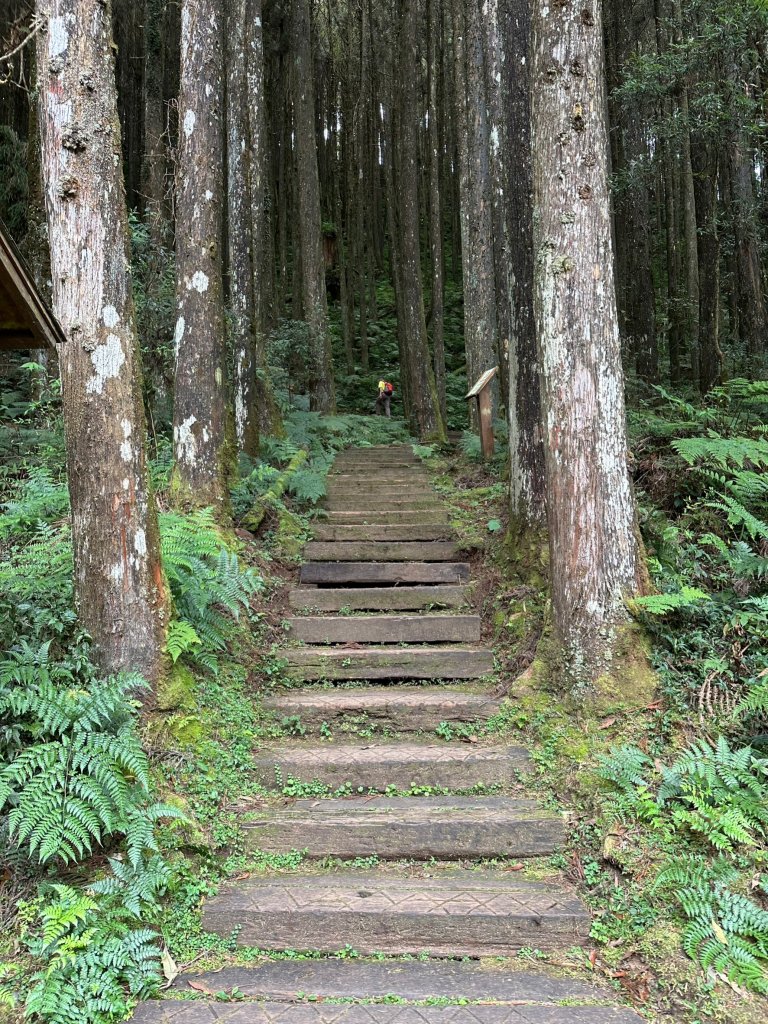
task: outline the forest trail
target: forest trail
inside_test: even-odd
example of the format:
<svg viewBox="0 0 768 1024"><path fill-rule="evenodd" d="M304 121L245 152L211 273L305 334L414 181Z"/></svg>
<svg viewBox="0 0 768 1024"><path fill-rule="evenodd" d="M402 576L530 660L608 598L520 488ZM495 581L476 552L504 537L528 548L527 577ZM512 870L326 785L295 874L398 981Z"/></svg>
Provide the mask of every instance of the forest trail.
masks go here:
<svg viewBox="0 0 768 1024"><path fill-rule="evenodd" d="M271 699L270 706L280 719L300 723L297 736L261 753L256 768L264 786L281 789L287 780L341 789L335 797L297 799L242 814L247 846L272 854L303 850L308 864L332 857L350 864L233 880L204 905L203 927L242 945L289 956L194 977L198 993L238 990L250 1002L154 1001L139 1007L134 1018L143 1024L278 1021L338 1024L513 1024L638 1024L640 1017L616 1003L611 990L510 959L503 970L481 958L512 957L524 947L547 951L588 943L590 914L568 888L539 869L529 881L523 865L486 867L482 861L551 856L563 841L564 820L527 796L517 774L530 764L527 749L469 738L466 726L490 719L500 706L491 691L492 652L481 644L481 617L472 610L472 579L440 499L420 461L406 445L342 452L328 481L327 518L308 545L298 587L290 592L292 637L304 644L287 648L288 671L300 684ZM311 958L341 950L349 951L344 959ZM176 988L188 991L189 975L178 978ZM419 960L388 959L407 954Z"/></svg>

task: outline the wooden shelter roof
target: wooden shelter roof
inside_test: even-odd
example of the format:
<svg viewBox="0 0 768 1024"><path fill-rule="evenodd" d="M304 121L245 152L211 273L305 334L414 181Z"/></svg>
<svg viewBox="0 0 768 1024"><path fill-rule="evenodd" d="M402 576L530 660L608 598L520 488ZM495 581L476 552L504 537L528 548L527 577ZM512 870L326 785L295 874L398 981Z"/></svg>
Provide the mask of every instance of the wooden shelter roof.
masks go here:
<svg viewBox="0 0 768 1024"><path fill-rule="evenodd" d="M4 224L0 220L0 351L19 350L52 347L65 341L62 330L36 286L30 272Z"/></svg>

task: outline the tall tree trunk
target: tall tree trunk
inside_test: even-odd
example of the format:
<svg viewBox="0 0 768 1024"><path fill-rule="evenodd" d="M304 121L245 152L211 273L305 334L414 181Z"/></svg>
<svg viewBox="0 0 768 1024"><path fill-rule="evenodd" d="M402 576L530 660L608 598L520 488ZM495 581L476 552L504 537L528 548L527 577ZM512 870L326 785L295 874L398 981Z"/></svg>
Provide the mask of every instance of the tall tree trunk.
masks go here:
<svg viewBox="0 0 768 1024"><path fill-rule="evenodd" d="M684 267L686 284L685 325L691 360L691 380L698 385L699 379L699 326L700 292L698 258L697 219L691 147L691 121L689 91L688 85L685 81L678 92L677 101L682 123L682 131L680 136L681 154L681 179L685 259ZM672 0L672 12L674 20L674 38L676 43L682 43L683 36L682 17L682 0Z"/></svg>
<svg viewBox="0 0 768 1024"><path fill-rule="evenodd" d="M422 440L439 440L445 438L445 429L440 412L426 331L421 264L418 180L419 131L420 112L417 49L417 7L413 0L400 0L396 96L396 118L393 128L395 168L395 192L397 204L400 251L400 304L403 320L402 326L412 426Z"/></svg>
<svg viewBox="0 0 768 1024"><path fill-rule="evenodd" d="M227 437L227 412L222 257L224 175L224 0L183 0L179 112L180 124L176 192L176 273L177 281L176 366L174 396L174 491L179 501L200 506L211 505L224 517L228 514L228 482L232 452Z"/></svg>
<svg viewBox="0 0 768 1024"><path fill-rule="evenodd" d="M634 364L638 376L647 381L658 380L658 354L655 319L655 294L652 267L651 239L652 225L650 194L650 162L646 135L650 114L647 102L639 100L628 112L620 102L613 103L612 134L614 141L614 174L622 176L623 186L616 200L616 221L621 227L615 233L617 252L617 289L620 323L626 343L627 361ZM609 85L613 90L624 82L626 64L637 51L645 7L629 9L615 1L605 6L609 12L612 31L606 34L612 45L613 60L609 62Z"/></svg>
<svg viewBox="0 0 768 1024"><path fill-rule="evenodd" d="M454 16L454 62L456 77L456 117L460 170L460 204L463 290L464 298L464 332L469 386L495 365L498 357L498 344L489 151L489 143L480 12L477 0L452 0ZM498 409L498 385L494 384L494 415Z"/></svg>
<svg viewBox="0 0 768 1024"><path fill-rule="evenodd" d="M310 406L313 410L329 413L335 411L335 390L331 344L328 321L324 263L321 230L322 221L315 126L315 106L311 35L310 0L293 0L292 9L291 40L293 61L292 88L295 122L295 139L297 166L298 220L300 236L301 292L304 317L308 328L312 370L310 388Z"/></svg>
<svg viewBox="0 0 768 1024"><path fill-rule="evenodd" d="M141 191L141 181L144 126L144 35L142 21L143 5L135 0L112 0L113 16L113 32L116 58L117 92L118 110L121 125L126 188L129 207L143 209L143 197Z"/></svg>
<svg viewBox="0 0 768 1024"><path fill-rule="evenodd" d="M713 140L700 138L695 139L692 149L696 209L698 222L698 249L697 256L700 291L699 326L699 386L703 394L722 381L723 355L719 345L720 309L719 237L717 222L717 210L718 156L717 147Z"/></svg>
<svg viewBox="0 0 768 1024"><path fill-rule="evenodd" d="M614 276L607 160L608 145L601 12L598 0L562 0L556 6L537 0L533 6L532 107L536 263L535 312L541 354L551 578L555 630L571 686L587 689L611 668L620 626L625 622L624 598L638 590L639 561L634 529L634 506L627 465L627 437Z"/></svg>
<svg viewBox="0 0 768 1024"><path fill-rule="evenodd" d="M262 0L245 0L245 33L247 85L246 106L249 151L248 156L250 219L252 285L254 305L250 384L250 399L246 399L247 417L256 421L259 431L265 435L282 436L284 431L281 414L273 390L267 359L267 329L270 318L270 297L273 292L274 253L271 245L267 204L269 154L268 150L265 84L265 62L262 15ZM252 425L248 429L252 434L257 428ZM274 201L274 190L270 198Z"/></svg>
<svg viewBox="0 0 768 1024"><path fill-rule="evenodd" d="M508 403L510 462L510 497L512 514L519 521L539 526L546 518L544 453L542 433L540 368L533 305L534 276L533 209L533 173L532 169L530 72L531 0L503 0L501 30L504 49L501 71L503 95L507 98L502 143L506 153L506 204L505 217L506 247L512 288Z"/></svg>
<svg viewBox="0 0 768 1024"><path fill-rule="evenodd" d="M146 219L153 240L158 247L169 244L170 228L166 197L166 147L164 141L165 128L164 75L164 56L165 48L162 37L165 0L145 0L144 21L145 66L144 87L144 139L141 184Z"/></svg>
<svg viewBox="0 0 768 1024"><path fill-rule="evenodd" d="M145 459L145 425L140 376L140 360L130 279L128 229L116 103L110 4L99 0L39 0L36 11L47 24L37 43L43 171L51 253L54 309L67 340L59 352L67 446L68 481L71 501L76 593L82 623L93 639L96 660L103 672L137 671L153 682L161 672L168 613L167 594L161 569L157 520Z"/></svg>
<svg viewBox="0 0 768 1024"><path fill-rule="evenodd" d="M758 219L753 177L752 156L743 133L737 129L732 133L728 143L728 161L731 181L737 280L738 314L738 334L753 373L759 369L768 349L768 320L757 230Z"/></svg>
<svg viewBox="0 0 768 1024"><path fill-rule="evenodd" d="M487 130L489 166L489 189L491 213L496 306L497 344L501 405L506 406L509 393L509 351L512 328L512 304L513 300L506 218L506 197L510 188L508 161L513 151L505 147L507 104L502 71L505 58L502 26L508 14L509 0L472 0L478 13L482 37L485 94L487 98Z"/></svg>
<svg viewBox="0 0 768 1024"><path fill-rule="evenodd" d="M254 267L255 257L252 216L251 171L252 150L249 127L249 106L253 99L249 94L247 48L248 0L228 0L226 25L227 133L227 188L228 218L227 222L229 297L235 376L234 410L236 435L239 448L252 457L259 451L259 425L255 389L256 378L255 341L256 317L254 287Z"/></svg>
<svg viewBox="0 0 768 1024"><path fill-rule="evenodd" d="M441 71L438 59L438 44L441 36L442 18L441 0L428 0L428 22L427 27L428 49L427 65L428 77L428 156L429 178L429 239L431 274L431 322L435 383L442 419L446 421L446 375L444 329L444 267L441 183L442 165L441 154L439 86L441 78Z"/></svg>

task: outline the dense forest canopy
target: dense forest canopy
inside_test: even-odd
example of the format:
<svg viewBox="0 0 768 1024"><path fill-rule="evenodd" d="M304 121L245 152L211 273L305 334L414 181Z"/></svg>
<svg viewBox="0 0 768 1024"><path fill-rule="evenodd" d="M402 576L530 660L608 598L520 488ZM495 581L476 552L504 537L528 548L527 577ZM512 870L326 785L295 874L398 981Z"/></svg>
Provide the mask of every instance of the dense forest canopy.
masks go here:
<svg viewBox="0 0 768 1024"><path fill-rule="evenodd" d="M768 475L768 2L749 0L3 0L0 6L0 877L0 920L19 939L0 954L0 1019L111 1023L174 977L175 961L211 954L200 935L199 904L228 873L296 868L288 859L244 861L229 810L235 795L268 799L252 777L254 745L307 731L299 716L268 717L261 697L288 681L280 603L311 532L367 540L367 524L332 519L333 501L360 494L354 451L369 451L383 475L366 483L385 537L413 545L446 540L406 491L425 463L484 576L474 607L495 650L498 693L509 699L484 732L440 721L440 739L467 742L524 734L536 750L537 789L576 809L571 845L556 866L587 895L604 972L636 1003L674 1020L754 1021L745 993L768 994ZM673 920L675 946L710 974L679 982L649 951ZM350 796L281 779L282 797ZM467 393L486 374L490 382L480 406ZM485 413L492 421L496 448L478 437ZM38 337L63 341L31 349L28 324ZM708 997L723 978L732 990Z"/></svg>

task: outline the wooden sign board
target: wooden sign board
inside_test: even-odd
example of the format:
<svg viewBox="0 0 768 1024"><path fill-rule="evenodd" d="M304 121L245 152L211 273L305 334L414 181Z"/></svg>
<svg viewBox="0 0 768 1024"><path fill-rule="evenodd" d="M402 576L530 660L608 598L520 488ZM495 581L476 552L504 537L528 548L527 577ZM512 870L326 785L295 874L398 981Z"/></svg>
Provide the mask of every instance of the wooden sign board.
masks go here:
<svg viewBox="0 0 768 1024"><path fill-rule="evenodd" d="M478 410L482 453L484 459L489 460L493 457L495 449L495 440L493 430L493 418L492 395L490 385L498 373L500 367L496 366L485 372L466 395L466 399L476 401Z"/></svg>

